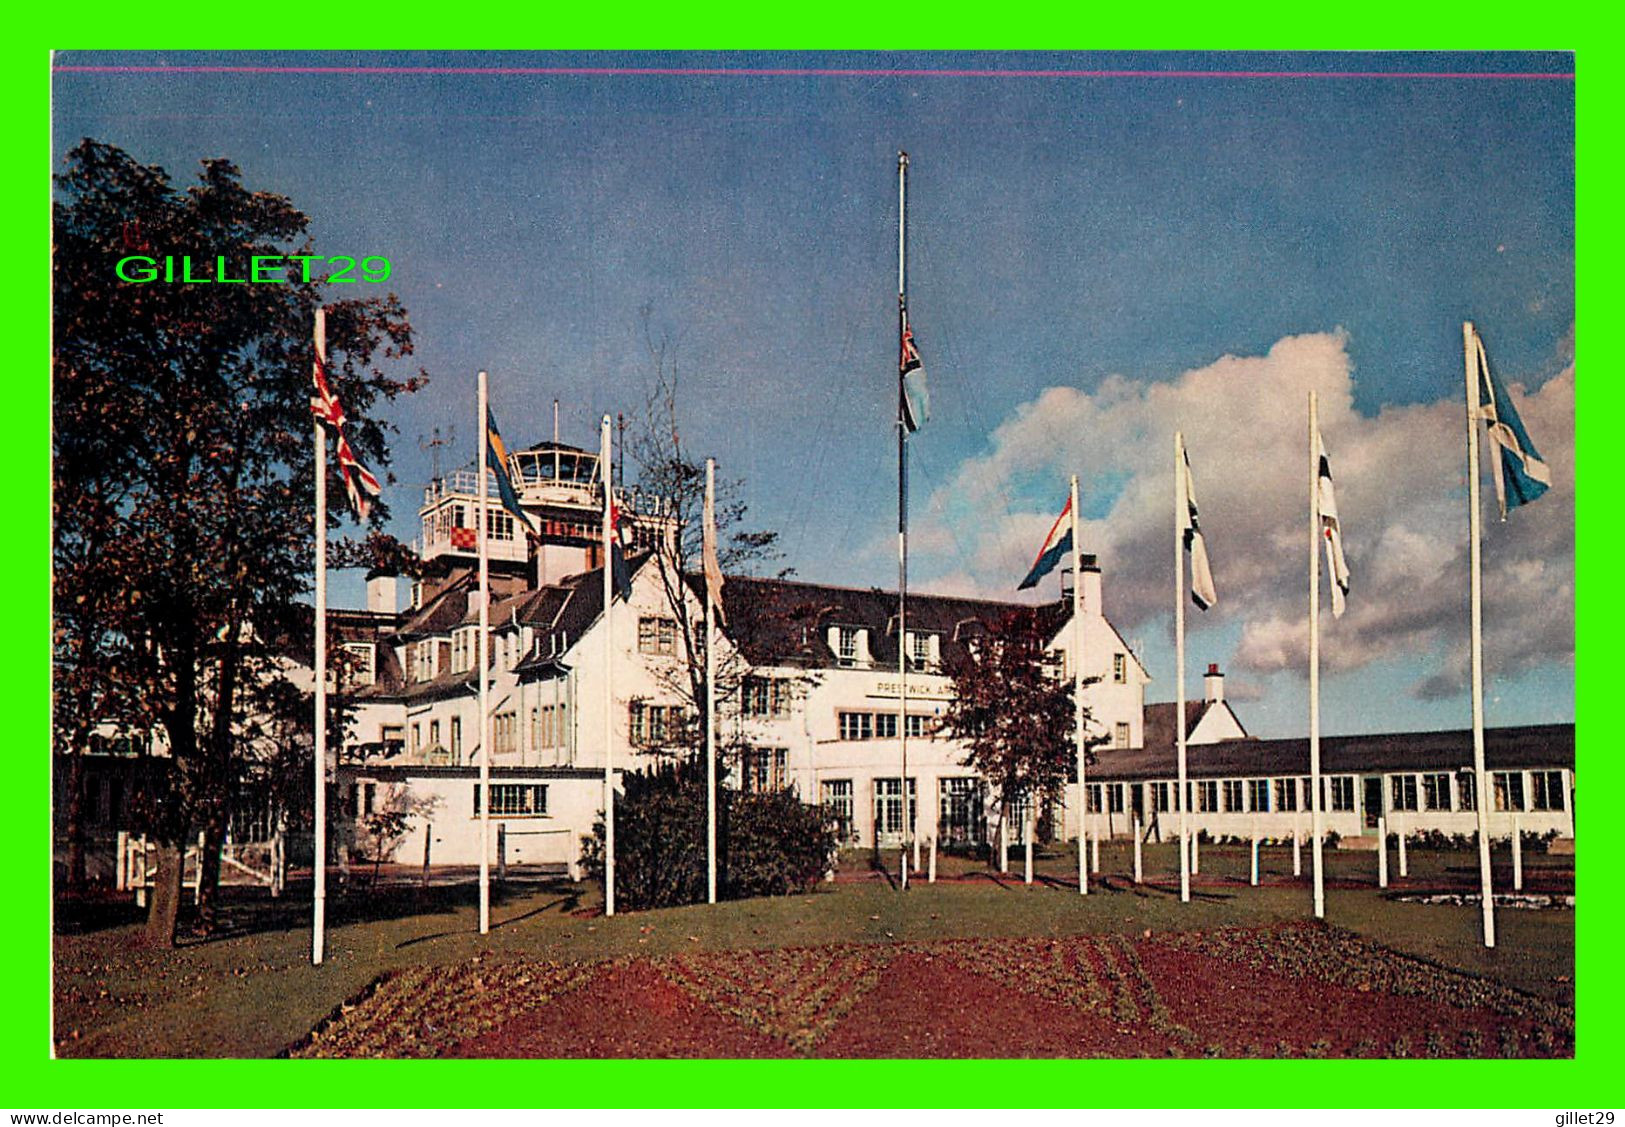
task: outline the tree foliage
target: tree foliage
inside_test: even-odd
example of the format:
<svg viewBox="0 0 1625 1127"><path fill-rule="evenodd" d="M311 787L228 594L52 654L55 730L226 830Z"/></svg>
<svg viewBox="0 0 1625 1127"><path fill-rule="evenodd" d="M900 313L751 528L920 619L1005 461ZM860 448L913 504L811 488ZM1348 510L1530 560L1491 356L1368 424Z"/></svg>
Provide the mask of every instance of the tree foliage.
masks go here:
<svg viewBox="0 0 1625 1127"><path fill-rule="evenodd" d="M988 779L1007 799L1030 794L1047 806L1061 800L1067 782L1076 780L1075 718L1072 679L1061 677L1045 651L1050 633L1037 610L1025 609L1012 612L974 643L951 669L955 693L944 714L944 731L968 745L964 762ZM1085 678L1086 686L1099 678ZM1090 763L1094 753L1085 750Z"/></svg>
<svg viewBox="0 0 1625 1127"><path fill-rule="evenodd" d="M143 164L114 146L86 140L69 152L54 203L53 493L56 681L59 745L75 753L98 717L161 733L172 764L142 806L143 828L177 861L179 845L200 829L218 843L249 748L260 735L256 711L287 664L277 642L296 635L299 601L310 589L314 458L309 404L313 310L326 303L331 377L350 418L349 437L359 456L378 472L388 467L387 429L375 409L424 383L424 373L391 374L412 352L412 331L396 296L330 299L319 281L272 284L126 283L115 275L115 263L126 255L192 254L195 266L225 255L239 273L251 256L309 252L308 219L280 194L248 189L229 160L204 160L197 182L181 191L162 168ZM172 939L174 922L155 910L151 935L160 943ZM344 498L335 458L329 496ZM373 510L375 527L388 516L381 504Z"/></svg>

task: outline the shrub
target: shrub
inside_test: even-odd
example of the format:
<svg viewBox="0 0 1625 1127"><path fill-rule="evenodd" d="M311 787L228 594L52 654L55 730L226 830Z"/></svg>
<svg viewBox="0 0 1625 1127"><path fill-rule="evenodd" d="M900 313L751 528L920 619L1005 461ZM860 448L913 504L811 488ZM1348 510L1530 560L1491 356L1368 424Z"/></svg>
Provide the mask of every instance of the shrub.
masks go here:
<svg viewBox="0 0 1625 1127"><path fill-rule="evenodd" d="M623 776L624 793L616 800L616 907L631 910L705 902L707 891L706 852L706 789L702 760L669 763ZM811 888L833 864L837 843L834 825L821 808L804 804L792 790L743 795L719 786L717 818L719 898L791 894ZM591 835L583 838L582 865L586 878L603 883L604 827L600 817Z"/></svg>

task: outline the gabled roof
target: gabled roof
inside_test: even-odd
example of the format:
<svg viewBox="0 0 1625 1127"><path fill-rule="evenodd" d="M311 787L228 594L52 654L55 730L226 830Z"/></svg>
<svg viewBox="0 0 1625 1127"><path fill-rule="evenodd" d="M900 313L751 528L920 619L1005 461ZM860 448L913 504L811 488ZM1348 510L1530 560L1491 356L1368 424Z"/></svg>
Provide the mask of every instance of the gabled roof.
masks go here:
<svg viewBox="0 0 1625 1127"><path fill-rule="evenodd" d="M1321 768L1323 774L1367 773L1377 771L1458 771L1473 764L1473 743L1470 729L1328 737L1321 738ZM1308 739L1242 739L1190 746L1187 751L1188 778L1307 775L1310 769ZM1485 731L1486 764L1492 769L1574 767L1574 725L1570 723L1489 729ZM1176 752L1172 744L1116 751L1101 755L1098 765L1090 767L1089 778L1105 781L1176 778L1177 774Z"/></svg>
<svg viewBox="0 0 1625 1127"><path fill-rule="evenodd" d="M827 631L832 625L867 628L870 655L877 666L897 665L900 644L896 634L897 592L876 588L865 589L814 584L794 580L728 576L723 589L726 634L753 665L790 664L836 666L836 656L828 644ZM1010 614L1037 609L1043 629L1053 632L1070 617L1070 603L1049 603L1034 608L1027 604L916 593L908 594L908 630L939 635L942 661L948 663L961 654L968 638L995 628ZM693 575L689 580L703 594L703 580Z"/></svg>
<svg viewBox="0 0 1625 1127"><path fill-rule="evenodd" d="M398 637L404 641L448 633L463 621L470 605L469 593L477 583L477 576L468 572L443 589L405 621L397 632Z"/></svg>
<svg viewBox="0 0 1625 1127"><path fill-rule="evenodd" d="M1173 747L1177 742L1177 702L1159 702L1145 705L1143 711L1143 744L1146 749ZM1210 702L1204 701L1185 701L1187 735L1195 729Z"/></svg>

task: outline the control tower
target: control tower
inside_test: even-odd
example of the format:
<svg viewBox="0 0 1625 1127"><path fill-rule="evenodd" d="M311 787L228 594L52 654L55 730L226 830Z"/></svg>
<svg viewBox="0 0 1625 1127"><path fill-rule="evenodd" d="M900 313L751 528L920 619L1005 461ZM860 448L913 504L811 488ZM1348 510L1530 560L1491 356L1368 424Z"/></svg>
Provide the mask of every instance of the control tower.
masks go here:
<svg viewBox="0 0 1625 1127"><path fill-rule="evenodd" d="M534 538L500 504L494 478L486 471L489 509L488 554L494 589L545 586L599 567L603 556L601 531L604 479L597 453L552 440L510 453L508 470L520 503L536 527ZM480 480L471 463L428 486L419 512L422 529L420 553L426 567L422 600L478 564L477 520ZM632 552L672 546L677 524L664 499L615 485L615 499L622 513L620 529L624 548Z"/></svg>

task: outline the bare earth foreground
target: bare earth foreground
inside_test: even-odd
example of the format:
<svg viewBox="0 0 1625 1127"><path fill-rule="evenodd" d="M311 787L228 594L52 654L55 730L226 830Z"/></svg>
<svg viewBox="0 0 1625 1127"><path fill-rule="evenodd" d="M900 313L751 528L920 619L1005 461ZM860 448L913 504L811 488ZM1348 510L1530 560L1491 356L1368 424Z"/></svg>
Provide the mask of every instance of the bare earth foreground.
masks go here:
<svg viewBox="0 0 1625 1127"><path fill-rule="evenodd" d="M291 1054L302 1057L1159 1057L1169 1056L1256 1057L1547 1057L1573 1054L1571 1011L1506 987L1391 952L1347 932L1308 923L1131 938L1120 936L814 947L608 960L593 964L482 961L395 973L319 1028Z"/></svg>
<svg viewBox="0 0 1625 1127"><path fill-rule="evenodd" d="M490 935L479 935L476 889L465 882L422 886L403 872L374 887L360 881L330 900L327 961L310 966L308 886L294 885L282 901L238 889L214 936L188 935L177 950L140 949L139 910L115 901L59 905L54 942L54 1053L60 1057L509 1057L575 1059L594 1057L1571 1057L1575 1045L1574 911L1558 907L1498 911L1499 944L1483 948L1476 905L1422 901L1476 886L1476 859L1458 851L1412 851L1409 876L1377 890L1370 856L1331 855L1326 923L1310 921L1308 880L1294 874L1290 849L1267 849L1259 887L1250 887L1246 849L1207 848L1190 904L1180 902L1173 847L1148 849L1146 882L1129 881L1127 851L1102 849L1104 874L1082 898L1066 851L1042 857L1036 883L946 859L941 881L899 893L885 871L847 857L839 880L804 895L602 916L595 888L558 881L514 882L495 891ZM1529 857L1526 888L1573 902L1573 857Z"/></svg>

